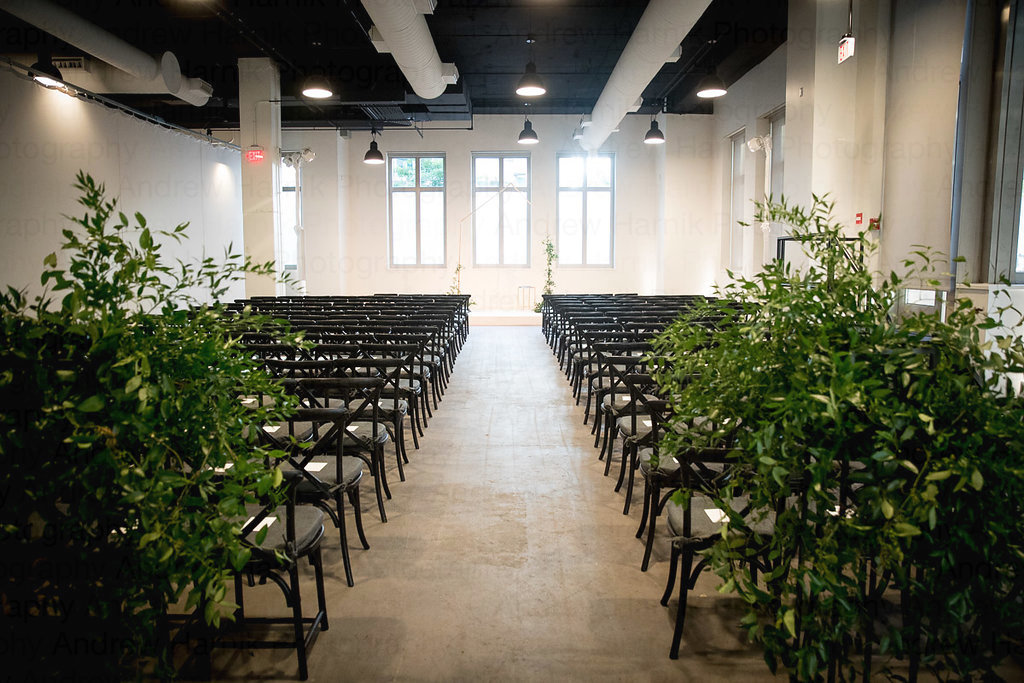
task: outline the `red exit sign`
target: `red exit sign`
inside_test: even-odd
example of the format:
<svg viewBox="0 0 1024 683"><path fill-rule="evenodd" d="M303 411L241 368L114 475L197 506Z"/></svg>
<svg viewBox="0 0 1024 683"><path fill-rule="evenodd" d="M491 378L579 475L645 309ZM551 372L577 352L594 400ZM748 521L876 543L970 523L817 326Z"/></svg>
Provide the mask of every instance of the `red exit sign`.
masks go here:
<svg viewBox="0 0 1024 683"><path fill-rule="evenodd" d="M247 150L245 155L247 160L251 163L261 162L264 158L264 150L260 148L256 148Z"/></svg>
<svg viewBox="0 0 1024 683"><path fill-rule="evenodd" d="M840 64L854 55L855 41L854 37L848 34L843 36L839 43L838 54L838 63Z"/></svg>

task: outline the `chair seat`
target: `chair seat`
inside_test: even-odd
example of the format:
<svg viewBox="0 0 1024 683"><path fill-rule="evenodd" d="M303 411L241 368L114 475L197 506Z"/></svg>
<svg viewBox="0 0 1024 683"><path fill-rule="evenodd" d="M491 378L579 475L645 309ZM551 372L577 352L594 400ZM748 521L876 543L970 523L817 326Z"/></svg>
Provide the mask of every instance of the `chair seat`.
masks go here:
<svg viewBox="0 0 1024 683"><path fill-rule="evenodd" d="M663 474L668 475L678 472L680 468L680 463L673 457L664 455L659 458L659 463L656 471ZM649 474L652 469L652 465L651 461L654 450L653 448L644 448L639 451L640 466L643 474Z"/></svg>
<svg viewBox="0 0 1024 683"><path fill-rule="evenodd" d="M700 542L717 536L727 520L724 512L709 498L699 495L692 495L689 502L691 526L689 534L684 535L684 523L686 511L683 507L670 500L666 507L666 516L669 534L676 537L683 542ZM757 521L751 527L754 532L767 535L774 531L774 513L770 513L766 518ZM729 502L735 512L741 512L748 504L746 497L736 497Z"/></svg>
<svg viewBox="0 0 1024 683"><path fill-rule="evenodd" d="M637 431L634 435L631 416L623 416L616 419L616 426L619 431L619 434L629 439L636 441L642 441L650 435L652 430L649 418L642 418L637 420Z"/></svg>
<svg viewBox="0 0 1024 683"><path fill-rule="evenodd" d="M388 442L389 436L384 424L379 425L375 440L372 430L372 422L367 422L357 421L349 425L343 441L343 447L370 448L374 445L384 444Z"/></svg>
<svg viewBox="0 0 1024 683"><path fill-rule="evenodd" d="M396 412L404 416L409 413L409 405L407 401L403 399L389 398L382 398L378 403L378 410L389 418ZM349 405L350 410L358 410L362 403L360 400L351 401Z"/></svg>
<svg viewBox="0 0 1024 683"><path fill-rule="evenodd" d="M306 463L306 470L327 486L332 488L340 483L346 488L359 481L363 473L363 460L357 457L343 456L341 464L342 468L341 482L338 481L335 457L329 456L319 456ZM320 494L320 489L306 477L302 477L296 484L297 493L301 497Z"/></svg>
<svg viewBox="0 0 1024 683"><path fill-rule="evenodd" d="M324 512L315 507L307 505L299 505L294 507L295 523L295 544L293 553L288 553L286 537L286 524L287 508L283 506L278 507L271 513L251 532L244 539L253 545L253 556L260 559L276 562L275 551L284 552L293 557L300 557L311 551L319 542L323 534ZM249 504L246 509L250 519L264 509L260 505ZM263 525L267 527L267 534L261 546L256 545L256 537Z"/></svg>

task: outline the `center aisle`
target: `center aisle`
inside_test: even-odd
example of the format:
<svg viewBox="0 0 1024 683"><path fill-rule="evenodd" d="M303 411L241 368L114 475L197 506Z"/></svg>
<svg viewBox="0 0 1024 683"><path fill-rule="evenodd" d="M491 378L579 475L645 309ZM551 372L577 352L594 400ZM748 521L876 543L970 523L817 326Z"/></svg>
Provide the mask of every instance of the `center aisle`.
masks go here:
<svg viewBox="0 0 1024 683"><path fill-rule="evenodd" d="M356 587L345 587L340 552L335 543L324 543L330 630L322 634L310 654L310 680L540 681L545 680L754 680L768 678L762 658L732 626L740 616L735 602L714 596L715 579L706 572L691 600L681 658L673 663L667 656L675 610L658 604L667 574L665 542L647 574L639 570L643 546L634 536L641 506L627 517L621 514L622 496L613 492L614 479L604 477L590 431L538 327L474 327L458 360L448 389L417 450L410 448L406 482L399 482L390 448L388 524L375 520L371 480L365 476L362 489L370 551L351 548ZM293 650L232 657L236 666L254 671L257 659L268 665L261 677L294 673Z"/></svg>

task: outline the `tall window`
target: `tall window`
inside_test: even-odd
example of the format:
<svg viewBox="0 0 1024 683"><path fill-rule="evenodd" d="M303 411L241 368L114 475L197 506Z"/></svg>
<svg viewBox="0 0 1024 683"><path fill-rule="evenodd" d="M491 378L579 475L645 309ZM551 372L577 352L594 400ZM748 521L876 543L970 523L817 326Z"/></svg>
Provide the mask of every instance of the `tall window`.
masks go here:
<svg viewBox="0 0 1024 683"><path fill-rule="evenodd" d="M557 207L558 242L557 247L559 265L591 265L608 266L613 265L614 223L614 157L610 153L590 156L558 156L557 163L558 202Z"/></svg>
<svg viewBox="0 0 1024 683"><path fill-rule="evenodd" d="M530 223L529 184L529 155L511 154L473 154L474 239L474 264L479 265L529 266Z"/></svg>
<svg viewBox="0 0 1024 683"><path fill-rule="evenodd" d="M729 259L730 269L737 273L742 272L744 260L744 235L743 228L738 222L744 220L745 190L744 166L745 131L741 130L729 137L731 162L730 171L730 180L729 227L730 242Z"/></svg>
<svg viewBox="0 0 1024 683"><path fill-rule="evenodd" d="M389 211L391 264L395 266L443 266L445 261L445 158L442 154L402 154L389 156Z"/></svg>
<svg viewBox="0 0 1024 683"><path fill-rule="evenodd" d="M301 169L297 164L289 165L282 163L280 167L279 179L280 183L280 223L279 243L281 248L280 261L283 270L299 281L303 280L302 240Z"/></svg>
<svg viewBox="0 0 1024 683"><path fill-rule="evenodd" d="M783 147L785 128L785 110L783 109L769 115L769 131L771 140L770 192L776 201L783 195L784 161Z"/></svg>

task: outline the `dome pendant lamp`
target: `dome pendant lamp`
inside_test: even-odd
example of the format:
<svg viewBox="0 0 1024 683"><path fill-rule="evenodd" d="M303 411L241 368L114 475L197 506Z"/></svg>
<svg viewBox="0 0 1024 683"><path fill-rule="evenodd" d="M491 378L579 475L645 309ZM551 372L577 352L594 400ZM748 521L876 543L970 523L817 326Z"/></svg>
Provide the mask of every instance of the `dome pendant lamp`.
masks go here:
<svg viewBox="0 0 1024 683"><path fill-rule="evenodd" d="M316 75L311 75L303 82L302 93L305 96L313 99L324 99L334 96L330 84L324 76Z"/></svg>
<svg viewBox="0 0 1024 683"><path fill-rule="evenodd" d="M652 118L650 128L644 138L644 143L649 145L662 144L666 142L664 135L660 130L656 118Z"/></svg>
<svg viewBox="0 0 1024 683"><path fill-rule="evenodd" d="M698 86L697 92L697 96L704 99L709 99L723 96L728 93L724 83L715 73L710 73L701 80Z"/></svg>
<svg viewBox="0 0 1024 683"><path fill-rule="evenodd" d="M533 145L538 143L539 141L537 134L533 129L532 124L528 118L528 114L524 112L524 127L518 138L518 143L525 145ZM528 107L528 103L523 106Z"/></svg>
<svg viewBox="0 0 1024 683"><path fill-rule="evenodd" d="M537 73L536 66L533 57L533 45L536 41L532 34L527 37L527 43L530 47L530 59L525 68L524 74L519 81L516 90L517 95L525 97L537 97L543 95L547 92L544 84Z"/></svg>
<svg viewBox="0 0 1024 683"><path fill-rule="evenodd" d="M365 153L363 161L369 165L379 165L384 164L385 160L383 154L378 148L378 144L375 139L376 132L375 128L371 130L371 142L368 151Z"/></svg>
<svg viewBox="0 0 1024 683"><path fill-rule="evenodd" d="M63 76L59 70L53 63L49 54L40 53L38 61L33 64L30 68L30 73L33 79L40 84L48 88L58 88L62 87Z"/></svg>

